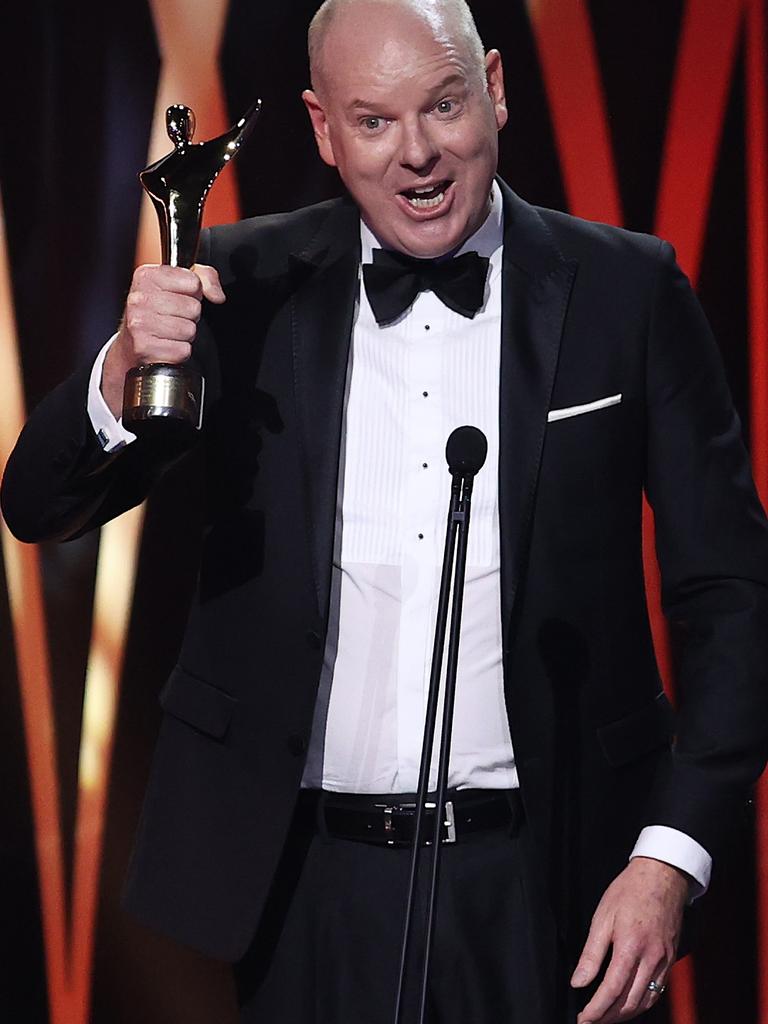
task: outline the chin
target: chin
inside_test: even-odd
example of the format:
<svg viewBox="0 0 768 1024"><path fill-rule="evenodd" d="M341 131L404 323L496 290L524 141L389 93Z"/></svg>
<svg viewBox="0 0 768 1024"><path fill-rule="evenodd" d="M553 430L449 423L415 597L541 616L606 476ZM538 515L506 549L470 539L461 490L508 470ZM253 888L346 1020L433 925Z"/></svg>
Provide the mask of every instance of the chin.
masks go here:
<svg viewBox="0 0 768 1024"><path fill-rule="evenodd" d="M441 257L451 253L460 248L464 241L464 236L452 234L427 238L413 239L409 247L411 254L420 258L431 259Z"/></svg>
<svg viewBox="0 0 768 1024"><path fill-rule="evenodd" d="M460 247L470 232L463 232L447 225L438 226L434 221L426 231L427 225L422 226L421 230L416 230L409 225L410 230L405 230L398 234L397 247L418 258L437 258L452 252Z"/></svg>

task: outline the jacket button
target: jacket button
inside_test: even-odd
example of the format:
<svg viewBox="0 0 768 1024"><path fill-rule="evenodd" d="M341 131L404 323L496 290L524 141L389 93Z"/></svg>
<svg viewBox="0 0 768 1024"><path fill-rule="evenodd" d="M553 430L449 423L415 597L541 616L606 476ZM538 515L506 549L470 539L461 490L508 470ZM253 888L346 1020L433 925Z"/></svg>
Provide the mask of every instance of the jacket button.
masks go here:
<svg viewBox="0 0 768 1024"><path fill-rule="evenodd" d="M289 751L293 756L298 757L306 753L308 746L306 738L299 734L293 734L288 737L286 745Z"/></svg>
<svg viewBox="0 0 768 1024"><path fill-rule="evenodd" d="M319 633L313 630L307 631L306 638L307 642L310 648L314 650L320 650L322 646L322 638Z"/></svg>

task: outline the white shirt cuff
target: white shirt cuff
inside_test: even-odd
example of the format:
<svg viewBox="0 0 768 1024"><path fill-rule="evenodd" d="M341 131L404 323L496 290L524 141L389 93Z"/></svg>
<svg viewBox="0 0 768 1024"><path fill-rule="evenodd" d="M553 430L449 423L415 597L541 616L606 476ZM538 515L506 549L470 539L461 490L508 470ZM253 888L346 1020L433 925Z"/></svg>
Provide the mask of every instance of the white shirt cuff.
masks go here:
<svg viewBox="0 0 768 1024"><path fill-rule="evenodd" d="M691 877L690 898L691 902L703 894L709 886L712 864L712 858L700 844L685 833L668 826L653 825L643 828L629 859L641 856L659 860L683 871Z"/></svg>
<svg viewBox="0 0 768 1024"><path fill-rule="evenodd" d="M96 358L90 375L87 402L87 411L93 428L104 451L108 453L116 451L136 440L136 435L123 427L121 419L115 419L101 392L101 382L104 362L107 354L118 335L114 334L100 351Z"/></svg>

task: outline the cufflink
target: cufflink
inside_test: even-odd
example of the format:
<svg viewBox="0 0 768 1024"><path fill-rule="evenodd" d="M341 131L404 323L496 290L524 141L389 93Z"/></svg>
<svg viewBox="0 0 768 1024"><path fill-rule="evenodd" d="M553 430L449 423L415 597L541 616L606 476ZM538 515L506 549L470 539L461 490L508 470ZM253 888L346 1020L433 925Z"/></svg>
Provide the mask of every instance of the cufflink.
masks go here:
<svg viewBox="0 0 768 1024"><path fill-rule="evenodd" d="M103 451L104 449L105 451L110 442L110 435L101 427L97 432L97 438ZM108 454L112 454L120 450L126 446L127 442L125 440L121 440L114 445L114 446Z"/></svg>

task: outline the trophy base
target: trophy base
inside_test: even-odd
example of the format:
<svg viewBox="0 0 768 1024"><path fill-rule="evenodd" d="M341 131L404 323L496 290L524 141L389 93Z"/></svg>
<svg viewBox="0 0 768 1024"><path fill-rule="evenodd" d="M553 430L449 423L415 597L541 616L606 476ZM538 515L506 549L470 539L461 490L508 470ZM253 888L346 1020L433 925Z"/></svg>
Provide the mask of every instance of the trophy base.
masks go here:
<svg viewBox="0 0 768 1024"><path fill-rule="evenodd" d="M196 369L188 364L158 364L136 366L126 374L123 405L123 423L126 428L139 435L158 426L160 430L190 431L199 430L202 425L204 390L204 379Z"/></svg>

